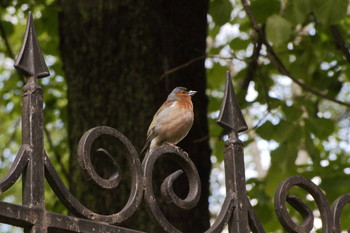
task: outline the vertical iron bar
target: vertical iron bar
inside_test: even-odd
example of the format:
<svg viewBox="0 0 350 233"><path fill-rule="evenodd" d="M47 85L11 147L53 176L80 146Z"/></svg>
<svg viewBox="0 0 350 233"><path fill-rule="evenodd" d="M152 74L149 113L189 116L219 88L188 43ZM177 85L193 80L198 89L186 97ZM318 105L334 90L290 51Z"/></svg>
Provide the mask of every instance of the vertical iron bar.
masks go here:
<svg viewBox="0 0 350 233"><path fill-rule="evenodd" d="M45 177L44 170L44 148L43 143L44 139L43 120L43 97L42 90L38 83L37 79L48 76L49 74L36 36L32 14L29 13L27 26L22 47L20 52L15 62L15 67L27 77L27 81L22 92L22 144L26 146L29 157L29 162L23 172L23 177L22 186L23 191L22 198L23 205L39 210L36 217L37 221L32 227L28 227L24 229L26 233L47 233L47 228L45 222L45 215L46 213L44 203L44 181Z"/></svg>
<svg viewBox="0 0 350 233"><path fill-rule="evenodd" d="M42 105L43 107L42 91L40 87L37 83L37 79L32 76L28 80L23 90L22 105L22 143L29 145L29 162L23 173L23 179L22 183L23 189L23 204L24 206L40 208L44 210L44 161L43 138L43 116ZM37 224L30 229L25 229L25 232L46 232L41 223L44 223L43 219L40 219Z"/></svg>
<svg viewBox="0 0 350 233"><path fill-rule="evenodd" d="M227 165L226 170L232 170L233 176L229 179L233 179L233 189L237 197L236 208L234 209L232 218L229 223L229 232L236 233L244 233L249 232L248 216L248 212L249 208L247 201L245 181L245 170L243 152L243 145L238 136L237 132L232 131L229 135L229 138L226 144L225 156L229 156L233 158L232 163Z"/></svg>
<svg viewBox="0 0 350 233"><path fill-rule="evenodd" d="M229 138L225 144L225 174L227 194L230 192L234 192L236 196L236 205L229 223L229 232L240 233L244 233L249 232L248 211L250 207L246 194L245 179L245 171L243 145L238 137L238 133L247 130L247 126L244 118L239 106L237 98L235 94L233 86L229 72L227 72L225 89L223 101L217 123L229 132Z"/></svg>

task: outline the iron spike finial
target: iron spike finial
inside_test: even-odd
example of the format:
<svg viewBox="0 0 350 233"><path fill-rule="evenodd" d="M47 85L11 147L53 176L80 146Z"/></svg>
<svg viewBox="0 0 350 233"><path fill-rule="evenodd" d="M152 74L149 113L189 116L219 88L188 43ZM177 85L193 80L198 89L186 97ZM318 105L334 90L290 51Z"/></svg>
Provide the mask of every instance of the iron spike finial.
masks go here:
<svg viewBox="0 0 350 233"><path fill-rule="evenodd" d="M231 130L238 133L244 131L248 129L248 127L242 113L240 108L238 102L234 89L233 85L229 71L227 71L226 76L226 82L224 96L219 116L217 122L221 127Z"/></svg>
<svg viewBox="0 0 350 233"><path fill-rule="evenodd" d="M36 34L33 19L32 13L29 12L26 30L23 43L20 52L15 61L14 67L23 73L27 77L32 77L41 78L49 76L50 74L45 62Z"/></svg>

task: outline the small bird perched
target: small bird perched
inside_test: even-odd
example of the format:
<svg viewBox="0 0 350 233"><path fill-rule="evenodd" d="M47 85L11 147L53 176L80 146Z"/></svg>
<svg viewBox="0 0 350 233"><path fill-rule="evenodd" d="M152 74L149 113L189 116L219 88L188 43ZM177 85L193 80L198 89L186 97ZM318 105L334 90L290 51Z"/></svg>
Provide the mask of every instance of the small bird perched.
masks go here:
<svg viewBox="0 0 350 233"><path fill-rule="evenodd" d="M142 150L141 154L147 153L151 153L154 149L160 146L165 144L169 144L175 146L179 142L187 135L189 131L192 126L194 118L193 110L193 106L191 98L197 91L190 90L184 87L176 87L168 96L167 100L163 104L158 110L154 116L147 133L147 139L145 145Z"/></svg>

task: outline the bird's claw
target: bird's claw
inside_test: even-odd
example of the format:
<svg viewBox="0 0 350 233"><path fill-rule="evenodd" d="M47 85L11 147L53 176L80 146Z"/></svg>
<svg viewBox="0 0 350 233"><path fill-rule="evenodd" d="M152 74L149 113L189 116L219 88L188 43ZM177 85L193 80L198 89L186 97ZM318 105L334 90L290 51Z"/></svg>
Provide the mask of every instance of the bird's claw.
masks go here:
<svg viewBox="0 0 350 233"><path fill-rule="evenodd" d="M176 150L177 151L184 154L188 157L189 157L188 153L178 146L175 145L171 143L167 143L167 145L174 147Z"/></svg>
<svg viewBox="0 0 350 233"><path fill-rule="evenodd" d="M181 148L177 146L175 146L176 150L179 152L184 154L188 157L189 157L188 153Z"/></svg>

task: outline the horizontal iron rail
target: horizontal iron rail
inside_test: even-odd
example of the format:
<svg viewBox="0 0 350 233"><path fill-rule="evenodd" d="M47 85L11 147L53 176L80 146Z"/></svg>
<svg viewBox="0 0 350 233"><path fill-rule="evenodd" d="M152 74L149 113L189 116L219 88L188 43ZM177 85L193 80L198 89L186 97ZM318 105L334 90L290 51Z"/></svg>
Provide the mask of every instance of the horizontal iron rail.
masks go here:
<svg viewBox="0 0 350 233"><path fill-rule="evenodd" d="M39 208L32 208L28 207L4 202L0 202L0 222L7 224L24 228L28 228L35 225L36 223L40 221L45 223L45 227L49 229L57 229L64 230L72 232L80 232L103 233L142 233L144 232L135 230L131 229L128 229L112 225L102 222L98 222L60 214L49 212Z"/></svg>

